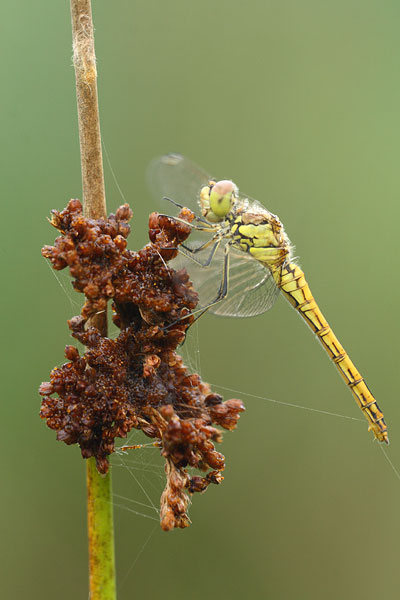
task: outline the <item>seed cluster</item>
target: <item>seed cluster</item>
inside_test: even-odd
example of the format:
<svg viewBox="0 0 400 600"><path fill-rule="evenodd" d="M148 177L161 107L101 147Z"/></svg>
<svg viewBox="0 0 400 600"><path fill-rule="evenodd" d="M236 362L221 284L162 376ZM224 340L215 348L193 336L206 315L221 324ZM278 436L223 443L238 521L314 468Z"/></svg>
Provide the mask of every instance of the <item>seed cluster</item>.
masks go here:
<svg viewBox="0 0 400 600"><path fill-rule="evenodd" d="M132 428L140 429L149 437L157 441L166 460L167 483L161 499L161 525L164 530L188 526L190 522L187 515L188 493L203 492L210 483L221 483L225 457L216 450L214 444L222 440L222 433L216 426L233 430L244 407L240 400L225 401L195 374L190 374L175 349L184 340L186 331L194 319L191 313L195 308L198 298L185 270L175 271L166 264L177 255L179 245L191 233L187 223L153 213L149 220L149 235L151 242L138 252L128 251L126 239L130 232L131 209L126 203L106 219L93 220L83 216L81 202L72 199L63 211L52 211L51 224L61 232L53 246L45 246L41 251L57 271L69 266L75 289L87 297L80 314L68 322L73 337L87 347L82 357L74 346L66 346L65 353L68 362L52 370L49 382L42 383L39 390L42 397L41 416L57 434L57 439L69 444L79 444L83 458L95 457L99 472L106 473L109 466L108 457L113 452L116 437L126 437ZM114 323L122 330L116 339L108 339L87 322L90 317L106 309L108 300L112 300ZM179 218L190 223L195 215L183 208ZM204 476L190 476L186 467L194 467L204 472Z"/></svg>

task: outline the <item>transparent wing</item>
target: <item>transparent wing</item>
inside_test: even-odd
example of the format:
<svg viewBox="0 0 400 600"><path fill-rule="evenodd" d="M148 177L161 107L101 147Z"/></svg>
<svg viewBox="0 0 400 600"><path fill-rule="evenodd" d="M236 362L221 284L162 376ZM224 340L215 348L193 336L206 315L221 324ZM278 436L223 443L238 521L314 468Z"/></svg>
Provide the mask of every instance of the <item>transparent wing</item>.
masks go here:
<svg viewBox="0 0 400 600"><path fill-rule="evenodd" d="M202 187L207 184L212 179L218 181L218 178L214 178L198 165L182 155L172 153L153 159L150 164L147 171L147 179L149 187L155 199L159 201L165 196L187 207L197 214L199 213L199 194ZM256 212L269 212L260 202L243 193L239 193L239 201L245 205L250 210Z"/></svg>
<svg viewBox="0 0 400 600"><path fill-rule="evenodd" d="M275 302L279 294L279 290L270 271L250 255L235 249L230 248L229 287L227 298L210 307L210 312L219 316L240 317L249 317L261 314L269 310ZM203 267L195 263L188 257L181 255L171 263L174 268L186 268L200 298L199 307L207 307L217 296L223 276L224 249L222 245L217 251L209 267ZM207 258L209 250L205 250L196 255L196 259L203 260Z"/></svg>
<svg viewBox="0 0 400 600"><path fill-rule="evenodd" d="M252 212L257 214L262 213L266 213L274 217L276 216L268 210L262 203L247 195L239 191L239 203L246 207L247 212Z"/></svg>
<svg viewBox="0 0 400 600"><path fill-rule="evenodd" d="M188 159L178 154L169 154L154 159L150 164L147 173L147 179L149 187L156 200L160 201L165 196L187 207L197 214L199 214L199 194L202 187L207 184L211 178L203 169Z"/></svg>
<svg viewBox="0 0 400 600"><path fill-rule="evenodd" d="M230 258L229 279L229 290L227 298L210 309L214 314L222 316L243 317L249 317L261 314L269 310L274 304L279 294L279 290L270 271L259 262L249 255L232 249Z"/></svg>

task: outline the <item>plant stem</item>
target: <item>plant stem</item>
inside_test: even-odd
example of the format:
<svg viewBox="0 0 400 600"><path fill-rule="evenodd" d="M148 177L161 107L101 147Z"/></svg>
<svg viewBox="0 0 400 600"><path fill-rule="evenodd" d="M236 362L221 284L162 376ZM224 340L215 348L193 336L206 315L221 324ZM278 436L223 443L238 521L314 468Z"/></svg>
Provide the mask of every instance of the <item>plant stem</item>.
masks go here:
<svg viewBox="0 0 400 600"><path fill-rule="evenodd" d="M99 117L97 89L97 77L96 60L94 46L94 34L90 0L70 0L73 40L73 58L76 80L76 90L80 144L84 211L86 216L97 219L106 216L106 206Z"/></svg>
<svg viewBox="0 0 400 600"><path fill-rule="evenodd" d="M112 600L116 599L113 531L113 526L111 473L111 469L106 476L101 476L96 469L96 463L94 458L89 458L87 462L87 494L90 574L89 578L90 600Z"/></svg>
<svg viewBox="0 0 400 600"><path fill-rule="evenodd" d="M80 147L84 214L91 219L106 218L106 205L97 90L97 76L92 15L90 0L70 0L73 43L73 58L75 71ZM92 458L87 461L87 495L89 551L89 583L91 600L115 600L116 596L113 522L111 476L110 472L104 477L97 472L95 460ZM89 325L97 327L103 336L107 336L107 315L105 311L91 318Z"/></svg>

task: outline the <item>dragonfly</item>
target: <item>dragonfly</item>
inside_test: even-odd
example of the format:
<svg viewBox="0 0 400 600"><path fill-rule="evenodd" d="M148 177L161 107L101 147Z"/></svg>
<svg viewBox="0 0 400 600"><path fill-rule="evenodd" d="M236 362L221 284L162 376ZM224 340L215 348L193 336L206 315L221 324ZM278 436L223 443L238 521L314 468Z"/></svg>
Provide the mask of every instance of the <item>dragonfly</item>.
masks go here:
<svg viewBox="0 0 400 600"><path fill-rule="evenodd" d="M201 300L200 315L207 310L219 316L248 317L264 313L272 307L281 292L314 333L349 388L357 404L368 421L369 429L380 442L389 443L384 416L364 379L333 332L315 300L302 270L293 258L293 247L278 216L270 212L259 202L240 192L234 181L213 179L200 167L188 159L178 154L170 154L154 159L149 168L149 184L155 195L167 199L180 208L187 207L197 215L191 225L193 232L209 234L207 241L180 245L180 267L187 268Z"/></svg>

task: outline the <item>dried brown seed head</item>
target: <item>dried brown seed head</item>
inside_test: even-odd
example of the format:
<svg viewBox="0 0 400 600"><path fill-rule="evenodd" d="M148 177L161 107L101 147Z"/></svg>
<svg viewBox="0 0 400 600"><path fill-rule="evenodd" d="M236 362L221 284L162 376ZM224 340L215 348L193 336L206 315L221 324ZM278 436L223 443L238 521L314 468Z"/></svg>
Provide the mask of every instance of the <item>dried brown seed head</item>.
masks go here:
<svg viewBox="0 0 400 600"><path fill-rule="evenodd" d="M126 203L106 219L90 219L83 216L80 202L72 199L63 211L52 211L52 223L61 233L53 246L45 246L41 252L57 270L69 267L74 289L87 297L80 315L69 319L68 324L73 336L87 347L82 357L74 346L65 347L66 364L51 371L50 382L42 383L39 391L42 396L41 416L57 434L57 439L69 444L79 444L83 458L96 457L98 471L105 473L109 468L108 457L114 450L115 438L125 438L132 428L140 429L148 436L159 441L161 453L166 459L167 484L161 499L161 527L166 530L191 524L187 515L188 493L203 492L210 483L218 484L223 479L221 473L225 466L224 456L215 450L214 443L222 441L222 433L212 423L227 429L234 429L244 407L239 400L222 401L197 374L190 374L175 351L193 320L192 312L197 305L197 295L185 270L175 272L167 263L177 255L179 246L189 235L190 227L183 222L153 213L149 217L149 235L151 243L138 252L128 251L126 242L132 211ZM114 321L121 331L116 339L105 338L95 327L85 328L88 318L105 309L110 298L113 304ZM186 466L210 472L203 477L187 475ZM182 209L180 218L190 222L195 216L187 209Z"/></svg>

